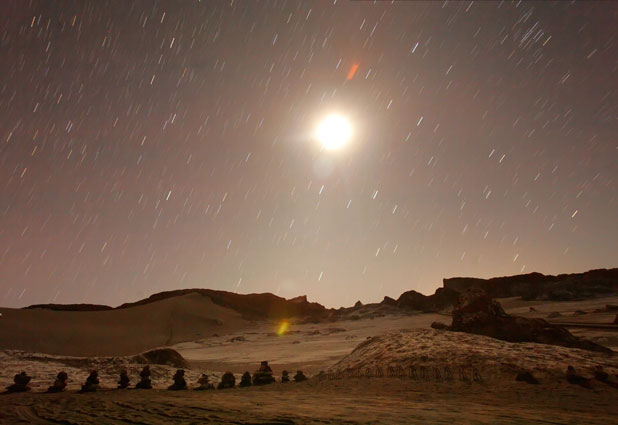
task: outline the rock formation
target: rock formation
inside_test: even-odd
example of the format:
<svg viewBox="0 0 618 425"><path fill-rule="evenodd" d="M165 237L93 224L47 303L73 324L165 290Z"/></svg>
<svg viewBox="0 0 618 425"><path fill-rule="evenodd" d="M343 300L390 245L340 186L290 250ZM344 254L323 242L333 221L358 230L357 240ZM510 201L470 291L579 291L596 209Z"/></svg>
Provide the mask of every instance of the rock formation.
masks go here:
<svg viewBox="0 0 618 425"><path fill-rule="evenodd" d="M58 373L56 378L52 386L48 387L47 393L51 393L61 392L66 389L68 379L68 375L66 372L62 371Z"/></svg>
<svg viewBox="0 0 618 425"><path fill-rule="evenodd" d="M252 385L251 379L252 381L251 375L247 370L242 376L239 385L241 387L247 387Z"/></svg>
<svg viewBox="0 0 618 425"><path fill-rule="evenodd" d="M226 372L222 377L222 379L217 388L220 389L233 388L235 387L236 379L233 373L231 372Z"/></svg>
<svg viewBox="0 0 618 425"><path fill-rule="evenodd" d="M253 385L264 385L271 384L275 382L275 378L273 377L272 370L268 364L268 361L262 361L260 367L258 371L254 372L253 379Z"/></svg>
<svg viewBox="0 0 618 425"><path fill-rule="evenodd" d="M14 376L14 383L6 388L9 393L22 392L29 391L30 389L29 384L31 377L27 375L25 371L22 372Z"/></svg>
<svg viewBox="0 0 618 425"><path fill-rule="evenodd" d="M136 384L136 388L139 389L152 389L151 378L150 380L151 373L149 365L145 365L140 373L140 381Z"/></svg>
<svg viewBox="0 0 618 425"><path fill-rule="evenodd" d="M600 295L605 295L618 292L618 268L592 270L583 273L565 274L555 276L536 273L486 279L457 277L443 280L443 288L463 292L471 288L480 288L494 298L520 296L528 300L552 300L557 301L589 298Z"/></svg>
<svg viewBox="0 0 618 425"><path fill-rule="evenodd" d="M98 373L95 369L94 371L93 369L87 378L80 391L82 393L90 392L94 392L97 391L99 384Z"/></svg>
<svg viewBox="0 0 618 425"><path fill-rule="evenodd" d="M460 295L452 313L452 324L449 330L483 335L510 342L531 342L568 347L613 354L612 350L593 342L577 338L564 328L541 319L536 318L532 319L513 316L506 314L499 303L481 290L473 288Z"/></svg>
<svg viewBox="0 0 618 425"><path fill-rule="evenodd" d="M285 383L289 382L289 372L287 370L283 370L285 371L282 371L281 383Z"/></svg>
<svg viewBox="0 0 618 425"><path fill-rule="evenodd" d="M174 390L172 391L182 390L186 390L187 388L187 384L185 378L184 379L185 371L182 369L178 369L174 375L173 378L173 384L168 387L168 390Z"/></svg>

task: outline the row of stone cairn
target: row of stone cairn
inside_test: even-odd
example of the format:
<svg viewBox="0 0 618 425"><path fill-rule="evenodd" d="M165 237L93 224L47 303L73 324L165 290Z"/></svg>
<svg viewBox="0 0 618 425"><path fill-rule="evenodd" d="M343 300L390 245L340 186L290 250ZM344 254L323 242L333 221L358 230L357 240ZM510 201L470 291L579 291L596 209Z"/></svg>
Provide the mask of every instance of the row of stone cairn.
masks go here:
<svg viewBox="0 0 618 425"><path fill-rule="evenodd" d="M407 378L415 380L423 380L428 381L432 380L441 381L453 381L454 377L452 369L448 366L442 368L436 367L431 368L424 366L417 367L412 365L405 369L401 366L388 366L386 370L386 374L381 366L378 365L374 367L354 368L324 372L324 370L318 374L318 378L322 380L326 379L333 380L348 378L378 378L385 377L396 378ZM471 381L482 381L482 378L477 368L471 368L459 367L459 380L467 382ZM469 374L467 369L471 369Z"/></svg>
<svg viewBox="0 0 618 425"><path fill-rule="evenodd" d="M239 387L257 386L271 384L277 382L267 361L262 361L259 369L252 376L248 371L243 374L239 383ZM9 393L30 391L29 384L32 378L22 371L14 377L14 383L6 388ZM99 388L98 372L94 369L88 376L80 391L81 393L94 392ZM186 372L182 369L178 369L173 376L173 384L169 386L167 390L187 390L188 386L184 376ZM63 371L58 373L53 385L48 388L47 392L52 393L65 391L68 380L68 374ZM140 373L140 381L135 385L135 389L152 389L150 366L145 365ZM217 387L219 389L234 388L236 384L236 378L232 372L226 372ZM214 389L214 385L210 383L208 375L202 374L196 383L200 384L194 390L205 390ZM126 369L122 369L118 383L118 389L127 389L130 385L130 379ZM301 382L308 379L299 369L293 378L294 382ZM289 371L283 370L280 383L290 382Z"/></svg>

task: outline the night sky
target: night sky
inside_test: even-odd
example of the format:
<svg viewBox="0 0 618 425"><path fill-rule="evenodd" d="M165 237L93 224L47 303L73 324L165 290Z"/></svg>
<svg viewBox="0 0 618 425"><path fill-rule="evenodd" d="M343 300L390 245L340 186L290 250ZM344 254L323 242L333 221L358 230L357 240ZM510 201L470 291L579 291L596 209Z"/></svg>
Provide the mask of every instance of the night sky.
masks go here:
<svg viewBox="0 0 618 425"><path fill-rule="evenodd" d="M243 292L271 292L288 298L302 294L329 307L376 301L412 289L431 294L446 276L490 277L536 271L555 274L618 266L618 5L614 2L498 2L194 1L4 1L0 5L0 306L19 307L36 303L96 303L116 305L166 290L197 287ZM318 121L332 112L348 117L354 137L338 151L325 151L314 135Z"/></svg>

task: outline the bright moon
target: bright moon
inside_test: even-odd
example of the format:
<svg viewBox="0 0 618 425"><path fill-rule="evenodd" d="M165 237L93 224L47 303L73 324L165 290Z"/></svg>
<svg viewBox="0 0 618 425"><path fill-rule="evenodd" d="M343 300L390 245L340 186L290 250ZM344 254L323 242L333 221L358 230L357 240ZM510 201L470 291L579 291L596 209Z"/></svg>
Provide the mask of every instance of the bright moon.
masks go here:
<svg viewBox="0 0 618 425"><path fill-rule="evenodd" d="M318 139L327 150L337 150L346 144L351 137L352 131L351 126L347 119L339 115L330 115L323 119L319 125L316 134Z"/></svg>

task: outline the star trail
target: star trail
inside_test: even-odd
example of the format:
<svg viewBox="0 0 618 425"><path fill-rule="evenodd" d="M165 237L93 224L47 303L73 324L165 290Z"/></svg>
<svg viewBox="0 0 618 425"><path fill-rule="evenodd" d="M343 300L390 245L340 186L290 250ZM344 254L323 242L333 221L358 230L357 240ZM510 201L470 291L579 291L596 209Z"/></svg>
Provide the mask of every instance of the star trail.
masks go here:
<svg viewBox="0 0 618 425"><path fill-rule="evenodd" d="M446 276L488 277L531 272L564 273L616 266L618 247L618 8L615 2L433 1L429 2L265 1L13 1L0 3L0 304L11 308L40 303L84 302L116 305L166 290L202 287L245 293L270 292L287 297L303 294L329 307L376 301L411 289L430 294ZM324 149L315 137L316 122L330 114L345 115L354 131L342 149Z"/></svg>

